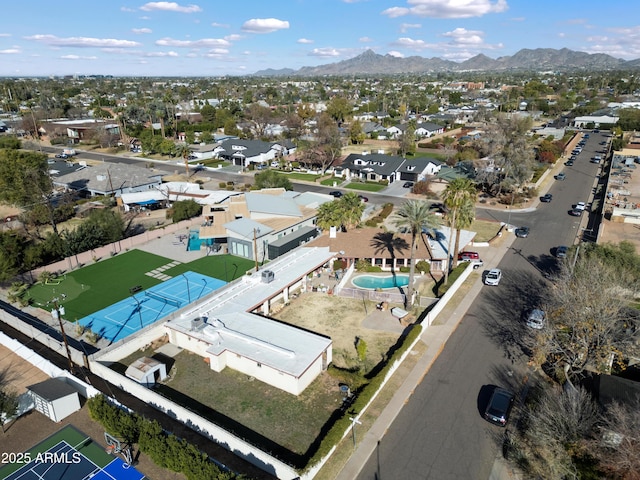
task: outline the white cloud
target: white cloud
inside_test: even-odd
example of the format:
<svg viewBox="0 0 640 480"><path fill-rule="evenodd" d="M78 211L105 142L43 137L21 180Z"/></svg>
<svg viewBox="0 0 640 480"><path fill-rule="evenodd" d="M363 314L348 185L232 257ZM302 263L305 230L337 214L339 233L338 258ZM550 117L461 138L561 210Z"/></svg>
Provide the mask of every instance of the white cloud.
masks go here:
<svg viewBox="0 0 640 480"><path fill-rule="evenodd" d="M400 26L400 31L401 33L405 33L410 29L417 29L422 27L422 25L420 24L416 24L402 23Z"/></svg>
<svg viewBox="0 0 640 480"><path fill-rule="evenodd" d="M589 53L604 53L615 57L629 60L639 58L640 56L640 26L628 27L610 28L605 30L602 35L592 36L587 37L586 41L592 44L580 49Z"/></svg>
<svg viewBox="0 0 640 480"><path fill-rule="evenodd" d="M360 37L358 40L359 42L364 43L369 43L373 42L373 39L369 37L365 36L366 37Z"/></svg>
<svg viewBox="0 0 640 480"><path fill-rule="evenodd" d="M149 2L140 7L140 10L147 11L169 11L181 13L196 13L202 11L200 7L192 4L187 6L183 6L175 2Z"/></svg>
<svg viewBox="0 0 640 480"><path fill-rule="evenodd" d="M400 46L414 50L423 50L429 48L431 46L422 40L415 40L411 38L406 37L402 37L392 43L393 45Z"/></svg>
<svg viewBox="0 0 640 480"><path fill-rule="evenodd" d="M226 47L230 45L229 41L222 39L214 39L208 38L196 40L178 40L167 37L156 41L155 44L159 46L165 46L185 48L199 48L222 47Z"/></svg>
<svg viewBox="0 0 640 480"><path fill-rule="evenodd" d="M124 6L119 9L123 12L135 12L136 10L132 8L126 7L125 8Z"/></svg>
<svg viewBox="0 0 640 480"><path fill-rule="evenodd" d="M442 34L442 36L447 37L452 39L453 45L458 46L462 46L466 47L470 45L473 46L482 46L484 43L483 37L484 33L480 31L468 30L464 28L457 28L452 31L448 32Z"/></svg>
<svg viewBox="0 0 640 480"><path fill-rule="evenodd" d="M420 17L441 18L465 18L478 17L493 13L500 13L506 11L508 7L506 0L497 0L493 3L489 0L407 0L408 7L392 7L383 11L382 14L394 18L407 15L412 15Z"/></svg>
<svg viewBox="0 0 640 480"><path fill-rule="evenodd" d="M148 34L152 33L152 30L148 28L136 28L132 29L132 32L136 34Z"/></svg>
<svg viewBox="0 0 640 480"><path fill-rule="evenodd" d="M302 44L310 44L314 43L313 40L308 39L304 38L301 38L297 40L297 43Z"/></svg>
<svg viewBox="0 0 640 480"><path fill-rule="evenodd" d="M96 60L99 58L95 56L82 56L70 54L68 55L64 55L60 56L61 59L68 60Z"/></svg>
<svg viewBox="0 0 640 480"><path fill-rule="evenodd" d="M324 47L326 48L317 48L312 50L309 54L311 56L324 57L322 58L331 57L337 57L341 55L341 52L337 49L329 47Z"/></svg>
<svg viewBox="0 0 640 480"><path fill-rule="evenodd" d="M6 49L3 50L0 50L0 54L18 54L22 53L20 49L16 47L12 48Z"/></svg>
<svg viewBox="0 0 640 480"><path fill-rule="evenodd" d="M167 51L169 52L151 52L145 53L144 57L145 56L148 57L177 57L179 56L177 52L171 51Z"/></svg>
<svg viewBox="0 0 640 480"><path fill-rule="evenodd" d="M204 54L205 57L210 58L222 59L226 57L229 53L229 50L222 48L213 48Z"/></svg>
<svg viewBox="0 0 640 480"><path fill-rule="evenodd" d="M289 22L273 18L267 18L265 19L252 19L245 22L242 26L242 30L253 33L269 33L280 30L289 28Z"/></svg>
<svg viewBox="0 0 640 480"><path fill-rule="evenodd" d="M400 58L404 58L406 56L401 53L397 51L389 51L387 54L394 57Z"/></svg>
<svg viewBox="0 0 640 480"><path fill-rule="evenodd" d="M51 46L62 47L95 48L129 48L142 46L139 42L115 39L104 39L88 37L71 37L63 38L52 35L45 35L39 34L37 35L23 37L26 39L41 42Z"/></svg>
<svg viewBox="0 0 640 480"><path fill-rule="evenodd" d="M231 26L228 24L224 24L216 22L212 22L211 25L212 27L219 28L228 28Z"/></svg>
<svg viewBox="0 0 640 480"><path fill-rule="evenodd" d="M234 42L244 38L244 36L237 34L233 34L223 37L223 39L230 42Z"/></svg>
<svg viewBox="0 0 640 480"><path fill-rule="evenodd" d="M0 33L0 37L11 37L11 34L7 33Z"/></svg>

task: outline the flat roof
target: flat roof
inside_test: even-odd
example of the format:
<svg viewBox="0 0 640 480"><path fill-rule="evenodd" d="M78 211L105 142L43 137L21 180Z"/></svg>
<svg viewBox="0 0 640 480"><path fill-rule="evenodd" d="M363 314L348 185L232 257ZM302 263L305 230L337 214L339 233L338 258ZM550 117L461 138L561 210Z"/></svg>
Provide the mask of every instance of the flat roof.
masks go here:
<svg viewBox="0 0 640 480"><path fill-rule="evenodd" d="M330 261L336 255L327 247L301 247L271 262L263 269L246 276L215 291L208 297L166 324L167 328L184 332L210 344L208 352L218 354L225 350L236 352L276 369L298 377L306 370L311 362L320 355L332 342L330 338L276 321L251 312L266 301L311 272ZM199 317L207 318L207 324L194 328L191 321ZM267 283L263 282L261 274L266 271L273 272L273 279Z"/></svg>

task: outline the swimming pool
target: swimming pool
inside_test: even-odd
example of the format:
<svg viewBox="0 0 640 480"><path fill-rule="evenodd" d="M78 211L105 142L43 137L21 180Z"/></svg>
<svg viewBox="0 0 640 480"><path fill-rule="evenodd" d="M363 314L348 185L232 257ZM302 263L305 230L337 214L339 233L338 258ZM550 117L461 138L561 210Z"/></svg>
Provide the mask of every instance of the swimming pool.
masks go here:
<svg viewBox="0 0 640 480"><path fill-rule="evenodd" d="M381 276L371 275L362 275L354 278L352 282L355 286L366 289L386 289L407 286L409 282L409 275L394 275Z"/></svg>

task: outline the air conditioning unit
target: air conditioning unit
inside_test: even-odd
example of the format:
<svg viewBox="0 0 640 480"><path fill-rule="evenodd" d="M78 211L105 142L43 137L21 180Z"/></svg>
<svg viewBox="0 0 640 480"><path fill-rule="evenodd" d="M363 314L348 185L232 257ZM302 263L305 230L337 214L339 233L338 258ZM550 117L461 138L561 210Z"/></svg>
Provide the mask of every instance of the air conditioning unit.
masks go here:
<svg viewBox="0 0 640 480"><path fill-rule="evenodd" d="M275 276L273 271L269 270L266 270L262 271L262 283L270 283L274 280Z"/></svg>

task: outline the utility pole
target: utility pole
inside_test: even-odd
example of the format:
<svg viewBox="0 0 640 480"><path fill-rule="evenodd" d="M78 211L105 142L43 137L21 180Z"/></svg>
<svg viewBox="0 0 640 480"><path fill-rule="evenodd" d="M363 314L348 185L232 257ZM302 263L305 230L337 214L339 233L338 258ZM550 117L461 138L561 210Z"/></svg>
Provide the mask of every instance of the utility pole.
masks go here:
<svg viewBox="0 0 640 480"><path fill-rule="evenodd" d="M253 231L254 252L255 266L255 270L257 273L259 268L258 263L258 259L257 238L257 234L259 231L259 229L254 228Z"/></svg>
<svg viewBox="0 0 640 480"><path fill-rule="evenodd" d="M62 314L64 314L64 307L61 307L58 302L58 298L53 298L54 306L54 312L52 312L53 316L58 319L59 325L66 351L69 365L69 370L72 375L73 373L73 363L71 358L71 354L66 334L64 327L62 318Z"/></svg>
<svg viewBox="0 0 640 480"><path fill-rule="evenodd" d="M356 424L362 425L361 424L361 422L357 420L357 419L353 417L349 417L349 419L352 423L353 443L355 449L356 445Z"/></svg>

